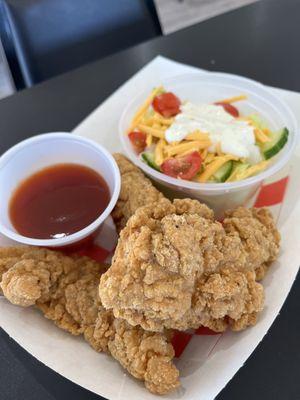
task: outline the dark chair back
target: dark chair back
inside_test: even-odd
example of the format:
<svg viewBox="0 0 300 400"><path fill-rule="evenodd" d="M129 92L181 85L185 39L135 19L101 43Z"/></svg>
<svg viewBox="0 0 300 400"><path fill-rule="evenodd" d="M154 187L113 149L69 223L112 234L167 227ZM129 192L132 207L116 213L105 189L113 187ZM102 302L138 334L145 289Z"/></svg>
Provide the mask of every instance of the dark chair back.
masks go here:
<svg viewBox="0 0 300 400"><path fill-rule="evenodd" d="M56 75L77 67L161 34L161 30L152 0L1 0L1 37L8 61L17 87L27 87Z"/></svg>

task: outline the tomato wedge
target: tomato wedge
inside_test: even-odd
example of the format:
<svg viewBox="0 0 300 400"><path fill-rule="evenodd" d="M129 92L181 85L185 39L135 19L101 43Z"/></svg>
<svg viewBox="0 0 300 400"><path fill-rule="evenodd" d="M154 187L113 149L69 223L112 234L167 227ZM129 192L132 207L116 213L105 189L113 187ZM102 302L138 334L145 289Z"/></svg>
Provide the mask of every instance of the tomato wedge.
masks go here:
<svg viewBox="0 0 300 400"><path fill-rule="evenodd" d="M201 166L202 160L200 154L196 151L195 151L183 157L177 158L170 158L166 160L162 163L161 168L162 172L169 176L180 179L191 180L199 171Z"/></svg>
<svg viewBox="0 0 300 400"><path fill-rule="evenodd" d="M145 149L146 145L146 134L142 132L138 131L133 131L128 134L128 135L131 142L136 152L140 153L141 152Z"/></svg>
<svg viewBox="0 0 300 400"><path fill-rule="evenodd" d="M167 118L177 115L180 111L180 105L181 103L177 96L170 92L166 92L158 95L153 99L152 105L155 111Z"/></svg>
<svg viewBox="0 0 300 400"><path fill-rule="evenodd" d="M216 105L219 105L223 107L225 111L232 115L232 116L236 118L239 117L239 113L238 109L234 106L232 104L228 103L217 102Z"/></svg>

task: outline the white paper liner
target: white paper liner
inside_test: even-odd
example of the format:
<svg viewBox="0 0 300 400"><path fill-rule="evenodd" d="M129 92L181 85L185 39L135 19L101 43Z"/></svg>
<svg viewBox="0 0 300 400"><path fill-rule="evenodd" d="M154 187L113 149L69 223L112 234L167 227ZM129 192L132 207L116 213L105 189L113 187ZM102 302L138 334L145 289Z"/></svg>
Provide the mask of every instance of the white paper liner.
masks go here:
<svg viewBox="0 0 300 400"><path fill-rule="evenodd" d="M276 204L271 207L276 216L282 236L282 245L280 258L273 266L263 282L266 292L266 306L256 326L239 333L227 332L221 335L207 336L194 336L176 363L181 372L182 387L177 392L163 397L169 399L186 399L211 400L216 396L245 362L267 332L280 310L297 274L300 258L299 250L300 246L299 228L300 224L300 207L298 186L300 175L300 149L298 148L290 165L283 171L271 180L273 182L289 174L289 186L283 204ZM74 337L54 326L52 322L45 319L40 312L32 308L24 309L9 304L4 298L0 298L0 326L21 346L43 363L68 379L100 395L113 400L126 399L137 400L158 398L145 390L143 383L133 378L122 369L116 361L104 354L98 354L80 337ZM100 143L112 152L121 151L117 129L119 117L128 99L149 86L155 86L160 79L191 71L207 72L192 67L177 63L159 56L147 65L112 95L75 129L73 133L91 138ZM300 121L300 94L279 89L271 89L286 101ZM98 242L111 251L115 237L110 220ZM12 242L0 236L0 244L4 246Z"/></svg>

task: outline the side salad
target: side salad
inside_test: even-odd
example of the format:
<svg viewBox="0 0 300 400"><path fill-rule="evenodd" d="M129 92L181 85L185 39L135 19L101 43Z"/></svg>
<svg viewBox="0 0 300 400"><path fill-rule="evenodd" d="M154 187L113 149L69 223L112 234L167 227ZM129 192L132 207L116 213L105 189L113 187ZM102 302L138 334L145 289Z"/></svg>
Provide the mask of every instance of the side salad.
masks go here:
<svg viewBox="0 0 300 400"><path fill-rule="evenodd" d="M243 95L221 100L211 104L197 104L187 101L183 102L174 93L165 91L163 87L157 87L151 93L144 103L136 113L127 132L130 141L134 149L144 162L154 169L171 177L199 182L211 182L215 183L239 181L260 173L267 168L272 159L287 143L289 133L286 127L277 132L272 132L259 115L241 115L238 109L234 104L247 98Z"/></svg>

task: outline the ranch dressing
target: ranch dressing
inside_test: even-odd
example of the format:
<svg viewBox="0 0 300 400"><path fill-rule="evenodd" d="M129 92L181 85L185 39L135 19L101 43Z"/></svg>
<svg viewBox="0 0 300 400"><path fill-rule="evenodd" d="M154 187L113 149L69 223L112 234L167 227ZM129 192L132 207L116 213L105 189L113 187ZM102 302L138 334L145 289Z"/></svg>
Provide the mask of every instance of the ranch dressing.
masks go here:
<svg viewBox="0 0 300 400"><path fill-rule="evenodd" d="M262 160L259 149L255 142L254 128L245 121L239 120L227 113L222 106L210 104L203 104L197 105L190 102L181 105L181 112L175 118L174 123L165 131L165 137L168 143L177 142L181 141L190 133L198 131L208 134L212 144L208 151L214 152L218 143L220 143L221 152L234 155L240 158L245 158L251 163L257 163Z"/></svg>

